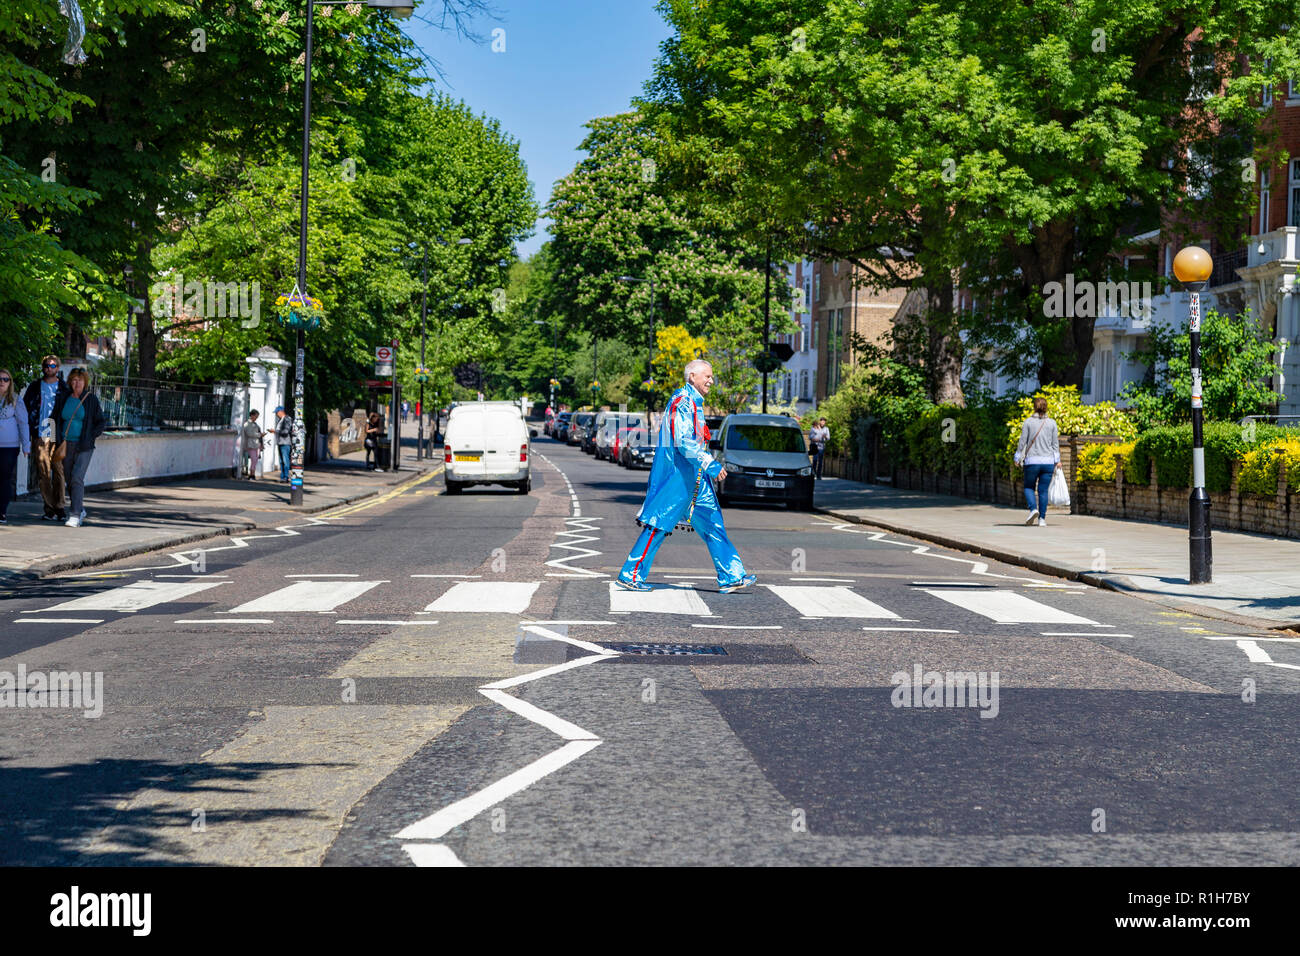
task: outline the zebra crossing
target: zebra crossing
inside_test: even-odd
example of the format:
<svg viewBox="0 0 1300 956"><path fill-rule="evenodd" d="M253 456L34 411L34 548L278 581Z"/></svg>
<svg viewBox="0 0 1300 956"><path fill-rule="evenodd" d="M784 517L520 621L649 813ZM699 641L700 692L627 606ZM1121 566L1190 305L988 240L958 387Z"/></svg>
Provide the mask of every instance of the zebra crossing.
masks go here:
<svg viewBox="0 0 1300 956"><path fill-rule="evenodd" d="M1048 603L1050 589L1039 587L1026 594L1009 586L916 580L909 588L893 584L888 592L870 583L833 579L824 584L793 577L793 583L763 583L744 595L721 595L708 584L677 580L644 592L624 591L609 580L578 580L562 583L559 608L588 618L608 616L608 620L699 621L698 627L800 628L810 622L842 622L864 630L956 633L955 624L1056 625L1105 630L1115 626ZM178 619L177 623L239 622L270 624L283 614L339 615L356 602L347 624L433 623L431 615L509 614L524 617L531 613L542 581L473 580L452 575L411 575L408 581L344 579L340 576L285 575L293 580L229 607L220 607L229 578L198 576L184 580L144 579L19 613L14 623L66 620L55 615L91 612L130 615L146 611L201 612L204 618ZM384 606L380 621L368 618L366 607Z"/></svg>

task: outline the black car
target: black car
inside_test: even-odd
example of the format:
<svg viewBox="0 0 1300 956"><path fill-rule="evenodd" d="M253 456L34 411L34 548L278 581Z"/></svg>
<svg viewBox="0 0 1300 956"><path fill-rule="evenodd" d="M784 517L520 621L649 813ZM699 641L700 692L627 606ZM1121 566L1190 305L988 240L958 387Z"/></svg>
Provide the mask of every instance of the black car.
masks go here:
<svg viewBox="0 0 1300 956"><path fill-rule="evenodd" d="M638 429L633 432L629 432L630 440L620 443L619 464L630 469L652 468L657 446L651 442L646 429Z"/></svg>
<svg viewBox="0 0 1300 956"><path fill-rule="evenodd" d="M806 441L797 421L784 416L753 414L728 415L710 442L710 448L728 473L724 482L715 482L715 491L721 505L740 500L778 502L802 510L811 510L813 506L813 483L812 468Z"/></svg>

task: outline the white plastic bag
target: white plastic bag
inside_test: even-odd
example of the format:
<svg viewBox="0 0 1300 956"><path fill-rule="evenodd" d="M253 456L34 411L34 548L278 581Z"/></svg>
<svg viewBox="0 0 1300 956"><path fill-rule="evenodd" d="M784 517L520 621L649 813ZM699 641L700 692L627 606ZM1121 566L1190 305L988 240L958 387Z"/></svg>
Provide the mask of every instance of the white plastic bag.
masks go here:
<svg viewBox="0 0 1300 956"><path fill-rule="evenodd" d="M1048 498L1048 505L1067 508L1071 505L1068 487L1063 471L1059 468L1054 473L1049 487Z"/></svg>

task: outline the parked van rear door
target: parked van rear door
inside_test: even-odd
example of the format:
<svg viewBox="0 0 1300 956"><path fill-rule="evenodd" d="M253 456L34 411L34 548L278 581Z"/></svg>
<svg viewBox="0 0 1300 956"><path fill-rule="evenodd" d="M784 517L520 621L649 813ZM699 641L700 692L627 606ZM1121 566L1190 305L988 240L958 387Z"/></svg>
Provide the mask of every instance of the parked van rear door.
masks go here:
<svg viewBox="0 0 1300 956"><path fill-rule="evenodd" d="M528 444L528 433L526 425L519 414L503 408L489 408L483 417L485 454L484 459L484 473L495 475L518 472L524 467L520 461L521 447Z"/></svg>

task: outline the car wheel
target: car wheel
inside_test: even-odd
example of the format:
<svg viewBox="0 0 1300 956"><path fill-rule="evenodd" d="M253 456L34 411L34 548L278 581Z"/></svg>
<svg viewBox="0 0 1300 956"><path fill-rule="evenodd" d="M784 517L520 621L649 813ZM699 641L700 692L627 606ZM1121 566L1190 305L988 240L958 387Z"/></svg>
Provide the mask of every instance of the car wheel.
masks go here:
<svg viewBox="0 0 1300 956"><path fill-rule="evenodd" d="M463 483L455 481L447 480L445 484L445 494L450 495L459 495L462 491L463 487Z"/></svg>
<svg viewBox="0 0 1300 956"><path fill-rule="evenodd" d="M531 490L531 479L529 478L519 482L517 486L519 493L525 495L529 494Z"/></svg>
<svg viewBox="0 0 1300 956"><path fill-rule="evenodd" d="M796 509L801 511L810 512L814 510L814 501L812 495L798 500L795 504Z"/></svg>

